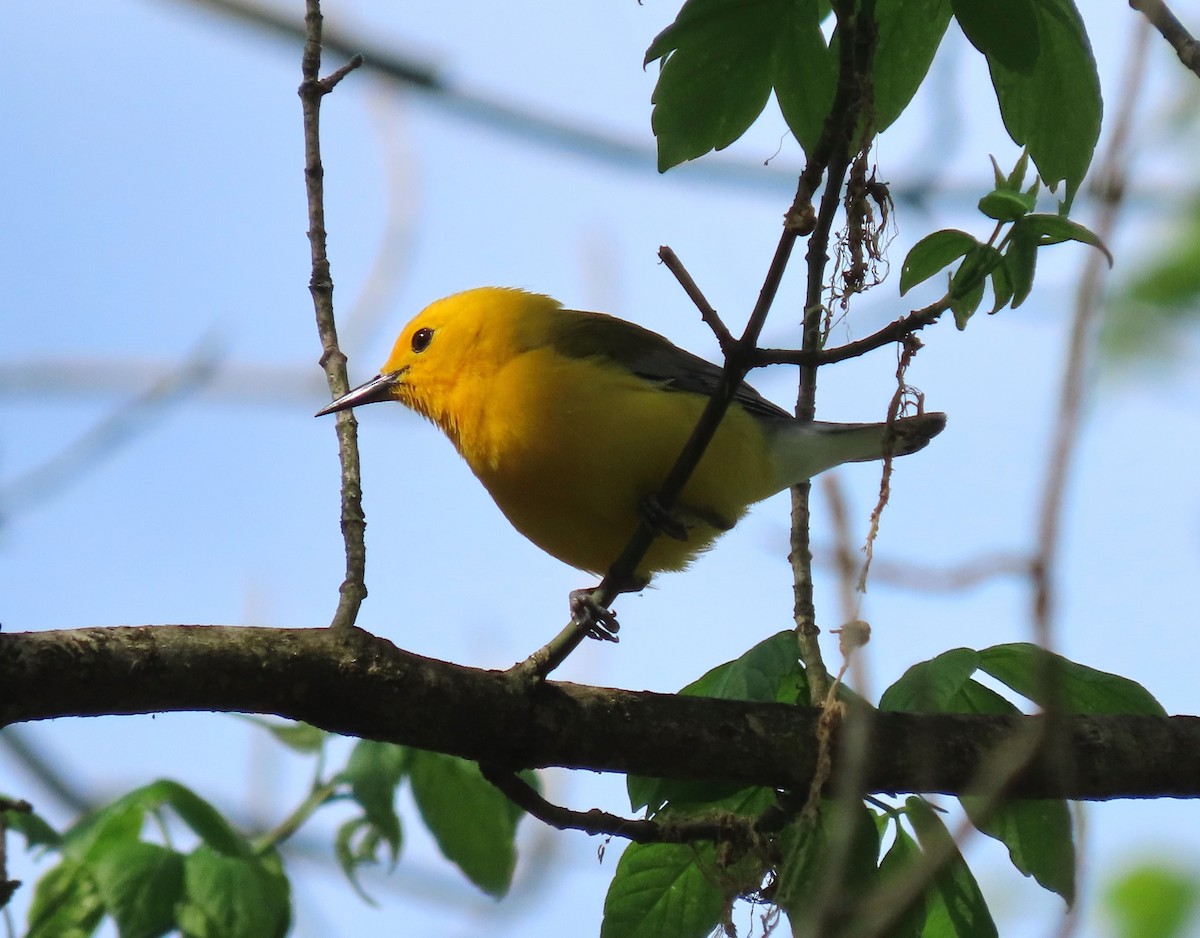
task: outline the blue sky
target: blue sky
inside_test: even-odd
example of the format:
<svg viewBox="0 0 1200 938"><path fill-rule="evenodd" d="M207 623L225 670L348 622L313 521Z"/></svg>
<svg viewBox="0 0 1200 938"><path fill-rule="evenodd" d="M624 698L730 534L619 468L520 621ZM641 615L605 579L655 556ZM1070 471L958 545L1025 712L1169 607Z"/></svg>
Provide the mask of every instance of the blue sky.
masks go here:
<svg viewBox="0 0 1200 938"><path fill-rule="evenodd" d="M333 610L342 568L333 423L310 416L326 400L310 303L296 49L190 3L32 3L10 9L0 120L6 131L0 255L8 259L0 359L0 617L7 631L146 623L324 626ZM323 110L331 262L355 382L375 374L400 326L429 300L482 283L521 286L635 320L712 359L716 345L655 252L670 244L729 323L741 323L761 284L793 186L785 179L731 186L534 145L362 71L342 84ZM1192 668L1200 642L1178 605L1199 560L1194 459L1199 422L1194 375L1167 369L1135 380L1094 375L1065 511L1057 643L1068 657L1142 681L1172 713L1197 711ZM930 328L909 378L951 422L931 448L898 464L876 557L939 565L1031 544L1081 247L1065 245L1044 254L1034 297L1018 311ZM412 651L483 667L504 667L530 653L563 625L567 591L589 582L513 532L445 440L399 406L360 413L371 593L359 623ZM469 3L326 5L328 21L434 63L456 82L536 112L603 130L648 147L653 71L640 68L645 47L676 11L660 4L506 4L502 18ZM671 691L790 623L786 497L764 504L695 566L621 602L622 644L589 643L561 670L564 680ZM372 884L381 907L364 906L329 867L297 859L298 937L425 929L464 935L535 934L597 924L617 848L597 862L597 840L525 826L515 896L499 906L473 892L412 824L399 871ZM306 769L231 716L167 715L54 723L27 730L73 780L103 798L164 774L235 811L275 819L304 792ZM987 232L973 202L990 184L989 152L1007 166L1017 158L986 95L986 75L959 34L940 53L929 94L882 141L876 160L895 188L932 178L947 194L898 212L893 269L916 238L940 226ZM1031 639L1027 587L1001 578L967 593L931 594L874 583L863 605L875 633L864 659L872 698L912 664L948 648ZM1089 807L1083 851L1091 884L1134 857L1166 854L1196 868L1196 803L1148 802ZM156 410L120 443L46 493L26 481L152 382L208 350L218 358L212 381ZM832 420L881 420L895 381L891 351L821 372L817 416ZM979 839L968 850L1005 935L1034 922L1050 928L1060 903L1014 873L1000 850ZM796 167L799 155L772 114L723 157L748 166ZM863 335L935 295L897 296L895 277L859 301L835 340ZM1124 8L1090 24L1111 111L1134 16ZM620 779L551 772L549 794L574 806L627 810ZM1186 76L1156 42L1139 134L1149 137ZM1153 215L1134 210L1113 243L1119 276L1145 257ZM861 541L879 482L877 469L855 465L841 474ZM803 289L799 266L787 280L764 341L791 345ZM1156 145L1141 152L1132 178L1144 192L1171 183L1179 155ZM794 399L795 372L781 367L751 380L784 406ZM0 752L0 790L40 799L21 767ZM826 572L817 591L823 626L837 626L837 586ZM1080 935L1105 935L1090 889ZM818 506L814 541L830 542L828 513Z"/></svg>

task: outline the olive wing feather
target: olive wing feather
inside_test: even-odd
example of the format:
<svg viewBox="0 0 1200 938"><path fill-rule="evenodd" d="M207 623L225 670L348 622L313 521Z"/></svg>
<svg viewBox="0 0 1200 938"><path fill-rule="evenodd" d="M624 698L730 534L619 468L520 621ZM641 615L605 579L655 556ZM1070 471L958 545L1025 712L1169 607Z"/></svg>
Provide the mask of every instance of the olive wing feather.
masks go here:
<svg viewBox="0 0 1200 938"><path fill-rule="evenodd" d="M719 387L722 374L720 367L680 348L659 334L627 321L599 313L561 310L562 317L553 333L552 344L556 351L570 358L602 358L628 370L632 373L665 389L711 396ZM763 397L749 385L742 382L735 393L734 400L756 416L772 419L794 420L793 416Z"/></svg>

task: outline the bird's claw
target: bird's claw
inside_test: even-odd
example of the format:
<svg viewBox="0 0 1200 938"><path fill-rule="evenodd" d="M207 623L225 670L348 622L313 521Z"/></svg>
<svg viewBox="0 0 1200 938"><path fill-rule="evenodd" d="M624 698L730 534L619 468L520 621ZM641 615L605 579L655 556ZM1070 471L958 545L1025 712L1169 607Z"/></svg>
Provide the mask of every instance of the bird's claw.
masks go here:
<svg viewBox="0 0 1200 938"><path fill-rule="evenodd" d="M675 512L663 507L655 495L648 495L639 502L639 514L643 521L659 532L679 541L688 541L688 527Z"/></svg>
<svg viewBox="0 0 1200 938"><path fill-rule="evenodd" d="M617 635L620 628L615 613L601 605L595 598L593 590L581 589L572 591L570 595L570 607L574 623L590 638L617 643L619 639Z"/></svg>

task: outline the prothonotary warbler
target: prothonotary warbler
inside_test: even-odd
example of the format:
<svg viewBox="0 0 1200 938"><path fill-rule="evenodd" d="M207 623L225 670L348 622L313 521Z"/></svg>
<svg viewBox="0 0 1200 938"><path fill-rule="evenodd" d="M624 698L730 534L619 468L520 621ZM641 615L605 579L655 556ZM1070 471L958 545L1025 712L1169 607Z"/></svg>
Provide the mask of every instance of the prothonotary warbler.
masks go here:
<svg viewBox="0 0 1200 938"><path fill-rule="evenodd" d="M514 289L484 287L455 294L430 304L404 327L379 375L329 404L317 416L379 401L399 401L434 422L446 434L515 528L546 552L581 570L600 575L615 561L637 527L643 504L658 490L682 450L721 374L720 368L681 349L662 336L626 321L599 313L568 310L549 297ZM743 383L673 511L677 535L656 537L628 588L641 589L656 572L682 569L740 519L751 505L841 463L882 459L888 446L896 456L921 450L945 425L945 414L927 413L895 420L889 443L886 424L802 423Z"/></svg>

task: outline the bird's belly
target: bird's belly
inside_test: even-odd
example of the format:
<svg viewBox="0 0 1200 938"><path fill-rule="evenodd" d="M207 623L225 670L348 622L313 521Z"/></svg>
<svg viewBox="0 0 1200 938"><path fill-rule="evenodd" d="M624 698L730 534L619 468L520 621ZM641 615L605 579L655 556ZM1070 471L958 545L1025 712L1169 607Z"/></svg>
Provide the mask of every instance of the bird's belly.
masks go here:
<svg viewBox="0 0 1200 938"><path fill-rule="evenodd" d="M524 402L525 426L512 428L490 459L472 467L510 522L525 536L548 553L581 570L602 574L618 557L639 524L639 505L658 491L682 449L705 403L701 396L661 390L642 382L603 393L579 393L575 384ZM660 535L637 570L645 578L658 571L682 569L745 512L747 506L773 490L762 435L753 418L738 409L729 415L680 499L679 512L689 527L686 541Z"/></svg>

